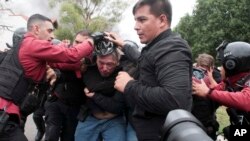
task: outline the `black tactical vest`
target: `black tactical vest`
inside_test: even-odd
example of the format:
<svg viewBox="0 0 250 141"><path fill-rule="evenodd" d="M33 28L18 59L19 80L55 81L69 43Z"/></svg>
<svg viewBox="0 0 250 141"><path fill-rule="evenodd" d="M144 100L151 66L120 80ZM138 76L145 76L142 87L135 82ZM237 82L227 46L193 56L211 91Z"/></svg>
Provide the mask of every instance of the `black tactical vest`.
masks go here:
<svg viewBox="0 0 250 141"><path fill-rule="evenodd" d="M18 56L19 51L22 40L21 40L18 45L13 47L9 50L8 50L6 55L0 65L0 97L2 97L8 100L9 100L13 101L16 105L20 105L27 94L29 88L33 82L29 79L25 78L23 69L19 61Z"/></svg>

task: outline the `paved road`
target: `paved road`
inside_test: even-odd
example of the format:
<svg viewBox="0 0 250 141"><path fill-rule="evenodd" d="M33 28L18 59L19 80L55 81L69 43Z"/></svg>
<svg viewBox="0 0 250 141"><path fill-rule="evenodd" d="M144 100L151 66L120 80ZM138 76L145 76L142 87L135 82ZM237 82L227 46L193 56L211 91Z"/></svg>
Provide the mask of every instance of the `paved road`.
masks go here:
<svg viewBox="0 0 250 141"><path fill-rule="evenodd" d="M25 134L28 139L28 141L34 141L35 136L37 132L37 130L32 118L33 114L29 116L28 115L27 121L25 127Z"/></svg>

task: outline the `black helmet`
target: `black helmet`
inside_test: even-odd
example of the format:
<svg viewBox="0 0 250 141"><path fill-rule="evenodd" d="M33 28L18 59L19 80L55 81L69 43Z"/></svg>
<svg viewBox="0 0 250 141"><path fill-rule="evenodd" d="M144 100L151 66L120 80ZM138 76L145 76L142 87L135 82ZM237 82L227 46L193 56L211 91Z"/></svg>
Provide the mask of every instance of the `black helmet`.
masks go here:
<svg viewBox="0 0 250 141"><path fill-rule="evenodd" d="M125 44L126 44L133 48L137 50L139 49L139 47L136 42L129 40L124 40Z"/></svg>
<svg viewBox="0 0 250 141"><path fill-rule="evenodd" d="M17 28L14 32L12 39L13 37L12 42L13 40L13 47L14 47L19 44L19 43L22 39L24 35L27 31L26 28L22 27L21 28Z"/></svg>
<svg viewBox="0 0 250 141"><path fill-rule="evenodd" d="M115 48L116 50L116 45L112 42L107 39L104 39L100 41L95 45L95 51L96 55L99 55L104 56L109 54L113 52L114 52Z"/></svg>
<svg viewBox="0 0 250 141"><path fill-rule="evenodd" d="M14 32L12 38L12 45L11 45L7 43L6 42L7 47L12 48L12 47L16 47L17 45L22 39L24 35L27 31L26 28L22 27L21 28L17 28Z"/></svg>
<svg viewBox="0 0 250 141"><path fill-rule="evenodd" d="M221 62L225 70L226 74L226 76L231 76L237 74L237 73L246 72L250 70L250 44L245 42L238 41L236 42L228 43L224 43L220 45L217 49L218 58Z"/></svg>

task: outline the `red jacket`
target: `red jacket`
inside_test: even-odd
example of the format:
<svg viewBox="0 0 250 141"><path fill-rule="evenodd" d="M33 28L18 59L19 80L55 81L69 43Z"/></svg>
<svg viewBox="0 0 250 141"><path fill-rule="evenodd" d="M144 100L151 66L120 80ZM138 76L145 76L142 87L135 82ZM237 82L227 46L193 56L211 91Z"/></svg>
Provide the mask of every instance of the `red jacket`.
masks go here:
<svg viewBox="0 0 250 141"><path fill-rule="evenodd" d="M86 41L71 48L67 48L58 46L57 45L53 45L49 42L44 40L39 40L35 38L32 34L27 33L21 45L21 47L19 53L19 60L25 71L25 76L35 81L41 81L44 77L46 70L46 64L47 62L54 63L76 63L82 59L82 58L91 54L93 50L93 47Z"/></svg>
<svg viewBox="0 0 250 141"><path fill-rule="evenodd" d="M59 64L54 64L54 66L67 69L69 68L69 65L77 65L79 66L79 62L82 58L91 54L93 50L93 48L90 43L86 41L71 48L66 48L59 45L52 45L49 41L43 40L39 40L34 36L30 33L26 33L24 38L21 44L21 46L19 52L19 60L24 70L24 73L27 78L31 78L34 81L39 81L43 80L46 72L46 68L47 62L53 63L57 63ZM8 103L7 113L14 113L20 115L18 106L11 102L4 99L0 97L0 109L3 109L6 105ZM72 69L78 67L74 66L76 67L72 67ZM68 66L67 64L68 62L69 64Z"/></svg>
<svg viewBox="0 0 250 141"><path fill-rule="evenodd" d="M213 90L209 96L212 99L222 104L223 105L240 110L242 110L248 112L250 111L250 80L249 80L247 81L246 81L242 90L238 92L233 92L225 91L225 84L226 83L222 82ZM229 78L228 81L234 86L238 80L239 80L245 76L250 74L248 73L243 73Z"/></svg>

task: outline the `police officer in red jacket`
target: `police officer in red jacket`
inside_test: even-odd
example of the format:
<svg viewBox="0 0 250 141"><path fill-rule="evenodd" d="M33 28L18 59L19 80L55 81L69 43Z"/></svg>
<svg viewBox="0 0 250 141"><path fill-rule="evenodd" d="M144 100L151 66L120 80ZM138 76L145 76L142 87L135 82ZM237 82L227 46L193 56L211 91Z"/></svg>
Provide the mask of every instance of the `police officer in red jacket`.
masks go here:
<svg viewBox="0 0 250 141"><path fill-rule="evenodd" d="M28 20L27 24L27 28L28 32L24 36L23 40L15 47L9 51L3 61L0 65L0 128L0 140L3 141L27 141L27 139L19 127L20 119L20 106L28 92L28 89L32 89L32 87L39 83L44 81L48 63L63 63L59 65L62 69L68 63L73 63L77 64L84 57L92 53L93 49L93 39L88 39L82 43L75 46L71 48L60 47L56 45L52 45L51 42L54 36L54 30L52 21L48 18L42 15L38 14L33 14Z"/></svg>
<svg viewBox="0 0 250 141"><path fill-rule="evenodd" d="M223 81L217 85L216 84L212 84L209 86L206 85L202 79L201 82L193 81L192 88L194 94L200 96L209 98L217 102L230 108L226 110L230 116L231 124L238 125L249 125L250 115L249 113L250 109L250 52L250 45L249 43L237 41L237 42L228 43L224 42L217 48L218 54L218 58L221 62L223 67L221 71L223 76L225 76ZM239 116L242 119L238 119Z"/></svg>

